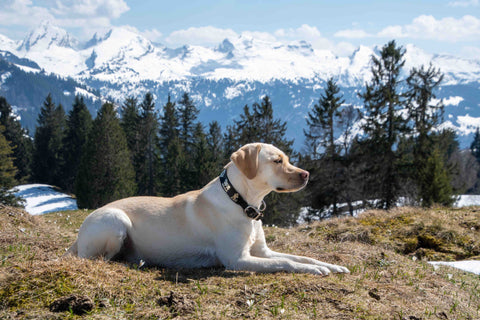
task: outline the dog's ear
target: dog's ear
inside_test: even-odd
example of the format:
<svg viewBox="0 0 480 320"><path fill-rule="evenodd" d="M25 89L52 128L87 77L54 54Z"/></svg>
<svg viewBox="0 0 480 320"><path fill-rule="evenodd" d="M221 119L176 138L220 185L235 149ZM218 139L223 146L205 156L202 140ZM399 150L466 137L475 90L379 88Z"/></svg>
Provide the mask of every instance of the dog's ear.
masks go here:
<svg viewBox="0 0 480 320"><path fill-rule="evenodd" d="M261 149L261 144L249 144L244 146L235 152L231 155L231 159L233 162L248 179L252 179L256 176L258 168L258 155Z"/></svg>

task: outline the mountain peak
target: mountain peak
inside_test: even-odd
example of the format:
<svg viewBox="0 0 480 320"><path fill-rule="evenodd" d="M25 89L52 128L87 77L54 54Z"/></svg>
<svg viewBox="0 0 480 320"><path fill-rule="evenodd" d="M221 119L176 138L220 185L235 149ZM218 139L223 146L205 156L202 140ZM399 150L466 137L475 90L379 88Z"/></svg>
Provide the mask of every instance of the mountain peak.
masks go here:
<svg viewBox="0 0 480 320"><path fill-rule="evenodd" d="M235 48L235 47L226 37L221 44L220 43L216 49L216 50L223 53L228 53L234 50Z"/></svg>
<svg viewBox="0 0 480 320"><path fill-rule="evenodd" d="M29 51L34 49L40 51L48 49L53 45L60 47L75 48L78 43L78 41L71 36L68 32L54 24L48 20L43 20L39 25L39 26L33 29L22 42L19 48L21 50Z"/></svg>

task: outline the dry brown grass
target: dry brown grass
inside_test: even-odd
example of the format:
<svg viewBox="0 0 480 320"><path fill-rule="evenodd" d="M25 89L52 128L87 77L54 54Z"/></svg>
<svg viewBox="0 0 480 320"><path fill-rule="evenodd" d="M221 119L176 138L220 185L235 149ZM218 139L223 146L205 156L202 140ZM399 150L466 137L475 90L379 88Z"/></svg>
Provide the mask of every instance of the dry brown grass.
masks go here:
<svg viewBox="0 0 480 320"><path fill-rule="evenodd" d="M0 319L53 319L74 318L97 319L192 319L269 318L302 319L480 319L480 277L448 268L435 269L420 258L440 256L451 259L477 256L480 242L480 216L476 208L462 210L442 209L401 209L390 212L371 211L358 218L340 218L291 229L267 228L266 235L270 246L280 251L306 255L328 262L345 265L351 270L351 274L322 277L300 274L258 274L217 269L177 270L157 268L140 269L135 265L74 258L58 259L75 238L76 231L88 212L82 211L63 212L33 217L20 210L0 206ZM71 312L51 312L49 308L54 300L72 295L87 297L93 301L93 309L82 317Z"/></svg>

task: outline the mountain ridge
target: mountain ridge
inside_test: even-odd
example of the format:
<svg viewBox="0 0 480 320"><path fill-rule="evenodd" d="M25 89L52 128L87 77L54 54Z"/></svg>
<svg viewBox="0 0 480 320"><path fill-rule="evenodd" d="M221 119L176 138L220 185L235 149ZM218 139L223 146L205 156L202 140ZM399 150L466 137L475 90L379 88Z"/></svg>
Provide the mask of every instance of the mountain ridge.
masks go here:
<svg viewBox="0 0 480 320"><path fill-rule="evenodd" d="M233 39L228 38L213 47L190 45L173 48L151 42L131 27L115 27L103 34L94 34L91 39L82 43L60 28L50 23L41 23L39 27L33 30L21 41L14 41L0 34L0 50L18 58L14 63L19 67L19 61L31 61L46 73L72 79L97 91L103 96L121 104L127 96L140 97L149 90L154 96L159 110L170 93L175 100L188 91L201 111L199 119L206 124L213 119L228 125L240 113L244 105L259 101L263 95L269 95L273 101L276 114L289 121L287 134L294 138L296 149L302 148L303 134L299 128L305 127L305 117L310 109L318 100L327 79L333 77L341 88L347 102L361 108L362 102L357 95L370 78L370 63L372 55L378 55L380 47L359 46L349 57L336 56L332 51L314 49L307 41L299 40L286 43L265 41L249 35L242 35ZM444 125L455 129L461 136L461 146L467 146L475 127L480 125L480 95L478 91L480 80L480 60L469 60L448 55L427 53L411 44L406 44L404 73L408 73L411 68L430 64L441 69L445 76L438 94L439 99L463 98L457 105L447 105ZM36 106L32 105L27 108L32 113L38 113L40 102ZM26 73L34 70L23 68Z"/></svg>

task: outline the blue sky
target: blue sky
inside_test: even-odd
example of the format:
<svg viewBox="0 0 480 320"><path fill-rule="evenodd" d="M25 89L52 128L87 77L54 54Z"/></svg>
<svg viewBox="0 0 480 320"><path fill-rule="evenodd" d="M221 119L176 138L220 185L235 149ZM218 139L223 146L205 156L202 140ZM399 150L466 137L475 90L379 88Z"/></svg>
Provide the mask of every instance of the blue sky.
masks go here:
<svg viewBox="0 0 480 320"><path fill-rule="evenodd" d="M0 33L14 39L21 39L42 20L50 20L82 40L90 38L94 32L104 32L112 26L128 26L140 32L150 40L174 47L186 44L215 45L227 37L235 37L244 34L273 41L286 42L296 40L307 40L317 49L329 49L340 55L347 55L359 45L381 45L394 38L401 44L411 43L431 53L447 53L470 58L480 58L480 0L394 1L341 1L299 0L295 1L277 0L226 0L222 1L204 0L142 0L138 1L114 0L0 0Z"/></svg>

